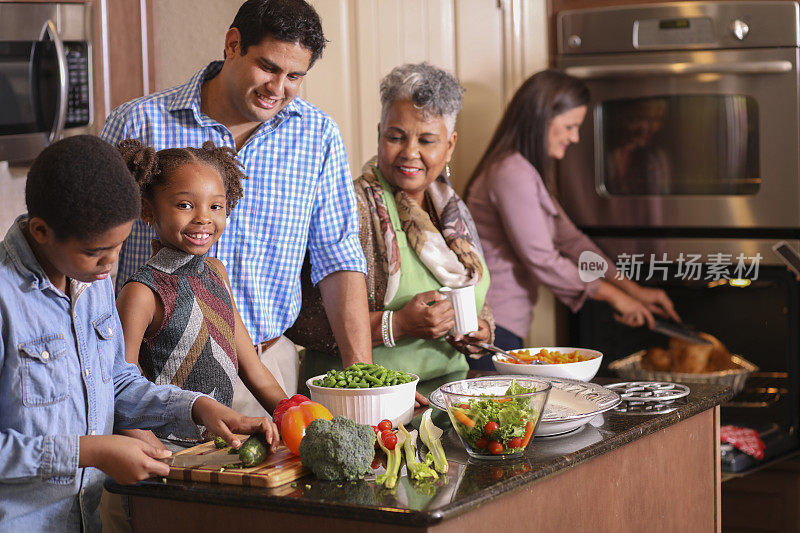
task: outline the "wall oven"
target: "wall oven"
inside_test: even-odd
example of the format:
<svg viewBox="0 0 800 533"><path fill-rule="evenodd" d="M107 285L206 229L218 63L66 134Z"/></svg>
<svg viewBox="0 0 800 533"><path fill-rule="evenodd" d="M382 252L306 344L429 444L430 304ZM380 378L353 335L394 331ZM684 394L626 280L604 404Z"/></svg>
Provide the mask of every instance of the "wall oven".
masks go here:
<svg viewBox="0 0 800 533"><path fill-rule="evenodd" d="M92 67L91 32L92 25L91 8L88 4L72 3L0 3L0 160L21 161L31 160L46 146L64 135L90 132L93 121Z"/></svg>
<svg viewBox="0 0 800 533"><path fill-rule="evenodd" d="M581 130L581 143L570 148L557 170L556 185L559 198L570 217L635 281L667 290L683 320L719 338L731 350L760 367L740 394L722 408L722 423L756 428L767 445L765 462L800 450L800 285L771 249L781 239L800 248L800 79L798 75L800 9L795 1L719 2L698 1L565 11L559 14L557 68L586 81L593 101ZM666 345L667 339L646 329L632 330L616 323L608 306L589 301L570 323L571 342L603 350L606 376L607 363L651 346ZM763 464L749 459L723 457L723 469L736 473Z"/></svg>
<svg viewBox="0 0 800 533"><path fill-rule="evenodd" d="M683 2L667 4L573 11L560 13L557 67L588 82L595 107L582 128L582 142L572 149L562 166L561 187L570 191L564 203L578 225L608 226L752 228L787 228L800 226L800 188L798 86L798 6L796 2ZM593 177L591 187L585 188L586 176Z"/></svg>

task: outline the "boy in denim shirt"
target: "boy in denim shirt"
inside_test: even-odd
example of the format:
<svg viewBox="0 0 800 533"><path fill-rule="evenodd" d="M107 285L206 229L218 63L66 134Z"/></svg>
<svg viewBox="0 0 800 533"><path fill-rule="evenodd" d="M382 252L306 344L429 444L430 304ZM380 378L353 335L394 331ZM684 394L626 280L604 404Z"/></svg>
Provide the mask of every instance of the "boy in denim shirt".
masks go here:
<svg viewBox="0 0 800 533"><path fill-rule="evenodd" d="M238 448L234 433L264 432L266 419L244 417L204 395L169 386L156 386L141 375L136 366L125 362L122 334L109 273L134 221L139 217L140 201L138 189L117 150L97 137L81 136L61 140L44 150L30 169L25 191L28 214L17 218L0 245L0 509L0 530L36 531L57 529L61 531L101 530L97 509L105 473L121 483L132 483L153 476L167 476L170 467L156 459L170 455L139 440L111 433L114 429L160 428L180 434L199 433L198 423Z"/></svg>

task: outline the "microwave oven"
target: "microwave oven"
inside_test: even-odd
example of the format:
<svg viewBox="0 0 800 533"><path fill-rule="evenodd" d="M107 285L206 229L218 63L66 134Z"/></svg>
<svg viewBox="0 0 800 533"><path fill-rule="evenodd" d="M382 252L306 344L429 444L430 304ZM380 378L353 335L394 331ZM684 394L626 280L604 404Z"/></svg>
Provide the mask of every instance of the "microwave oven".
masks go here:
<svg viewBox="0 0 800 533"><path fill-rule="evenodd" d="M0 161L31 161L45 147L65 135L91 133L93 124L93 82L91 36L92 28L91 5L78 3L13 3L0 3Z"/></svg>

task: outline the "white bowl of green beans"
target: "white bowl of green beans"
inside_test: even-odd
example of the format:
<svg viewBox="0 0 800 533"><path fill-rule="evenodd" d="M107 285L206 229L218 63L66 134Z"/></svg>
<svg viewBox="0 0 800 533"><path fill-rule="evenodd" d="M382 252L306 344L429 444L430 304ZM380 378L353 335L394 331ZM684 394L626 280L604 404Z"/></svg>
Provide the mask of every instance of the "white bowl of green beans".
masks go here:
<svg viewBox="0 0 800 533"><path fill-rule="evenodd" d="M415 393L419 379L416 375L400 371L391 370L376 364L357 363L343 370L332 370L325 374L309 378L306 382L311 394L311 399L322 404L335 416L344 416L362 424L377 425L382 419L390 420L395 425L409 423L413 417Z"/></svg>

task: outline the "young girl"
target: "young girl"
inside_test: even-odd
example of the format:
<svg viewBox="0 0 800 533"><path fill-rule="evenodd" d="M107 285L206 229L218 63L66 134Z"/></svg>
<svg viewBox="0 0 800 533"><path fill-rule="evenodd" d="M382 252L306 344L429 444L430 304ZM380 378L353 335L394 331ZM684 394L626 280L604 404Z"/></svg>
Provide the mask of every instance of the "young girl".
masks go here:
<svg viewBox="0 0 800 533"><path fill-rule="evenodd" d="M241 179L245 178L232 150L206 142L202 148L165 149L157 152L136 140L127 139L118 146L142 193L142 220L156 230L159 239L152 241L153 255L126 283L118 295L117 304L124 335L126 360L139 365L146 377L158 384L169 383L182 388L207 394L230 408L238 375L264 408L271 413L286 395L272 375L260 361L233 300L226 270L220 260L204 256L222 234L227 216L242 196ZM157 435L164 440L187 441L183 435ZM270 431L277 438L277 427L270 423ZM273 438L273 450L279 439Z"/></svg>

